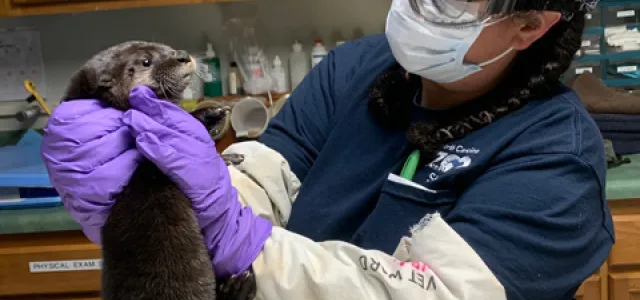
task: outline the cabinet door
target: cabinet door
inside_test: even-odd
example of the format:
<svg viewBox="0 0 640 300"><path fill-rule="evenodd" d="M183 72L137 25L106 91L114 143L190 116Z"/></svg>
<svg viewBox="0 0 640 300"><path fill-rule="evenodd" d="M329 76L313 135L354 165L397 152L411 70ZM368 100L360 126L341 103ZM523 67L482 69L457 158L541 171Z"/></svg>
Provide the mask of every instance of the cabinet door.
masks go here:
<svg viewBox="0 0 640 300"><path fill-rule="evenodd" d="M601 297L601 277L598 275L593 275L586 280L581 286L578 290L575 296L575 300L604 300Z"/></svg>
<svg viewBox="0 0 640 300"><path fill-rule="evenodd" d="M37 295L23 296L17 297L1 298L4 300L101 300L99 293L93 293L89 294L69 294L47 295Z"/></svg>
<svg viewBox="0 0 640 300"><path fill-rule="evenodd" d="M609 293L609 300L640 300L640 272L628 272L626 273L614 273L609 275L609 286L610 284Z"/></svg>
<svg viewBox="0 0 640 300"><path fill-rule="evenodd" d="M629 300L633 299L640 300L640 214L634 214L624 215L614 215L614 224L616 232L616 242L613 247L609 259L609 276L608 280L609 286L609 300Z"/></svg>
<svg viewBox="0 0 640 300"><path fill-rule="evenodd" d="M46 5L63 4L67 3L84 2L94 2L96 1L78 0L11 0L11 4L19 6L36 5Z"/></svg>
<svg viewBox="0 0 640 300"><path fill-rule="evenodd" d="M0 17L9 17L52 14L73 13L107 10L147 7L180 5L227 1L237 1L235 0L0 0Z"/></svg>

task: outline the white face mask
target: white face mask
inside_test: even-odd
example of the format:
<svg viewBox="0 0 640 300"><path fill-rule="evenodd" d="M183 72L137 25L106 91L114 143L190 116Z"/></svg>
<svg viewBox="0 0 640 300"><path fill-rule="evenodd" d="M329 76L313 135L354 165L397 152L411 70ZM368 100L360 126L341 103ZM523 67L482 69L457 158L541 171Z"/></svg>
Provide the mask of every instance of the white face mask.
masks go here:
<svg viewBox="0 0 640 300"><path fill-rule="evenodd" d="M463 28L443 28L429 23L413 12L408 0L393 0L392 6L387 17L386 30L386 35L393 54L400 65L409 72L430 80L442 83L455 82L482 70L482 68L506 56L513 48L508 49L497 57L477 65L464 63L464 57L485 27L495 24L501 20L489 24L485 24Z"/></svg>

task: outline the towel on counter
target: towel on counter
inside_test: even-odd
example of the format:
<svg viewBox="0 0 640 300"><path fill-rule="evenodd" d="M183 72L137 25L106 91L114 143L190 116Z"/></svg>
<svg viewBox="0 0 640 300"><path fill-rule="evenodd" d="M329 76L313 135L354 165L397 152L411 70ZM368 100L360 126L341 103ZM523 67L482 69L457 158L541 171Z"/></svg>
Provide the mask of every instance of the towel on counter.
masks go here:
<svg viewBox="0 0 640 300"><path fill-rule="evenodd" d="M591 114L591 116L594 120L601 131L608 132L625 133L640 133L640 115L607 114Z"/></svg>
<svg viewBox="0 0 640 300"><path fill-rule="evenodd" d="M576 78L572 85L572 87L580 97L586 108L590 113L597 114L633 114L640 115L640 95L630 93L614 89L605 85L601 80L591 73L585 72Z"/></svg>

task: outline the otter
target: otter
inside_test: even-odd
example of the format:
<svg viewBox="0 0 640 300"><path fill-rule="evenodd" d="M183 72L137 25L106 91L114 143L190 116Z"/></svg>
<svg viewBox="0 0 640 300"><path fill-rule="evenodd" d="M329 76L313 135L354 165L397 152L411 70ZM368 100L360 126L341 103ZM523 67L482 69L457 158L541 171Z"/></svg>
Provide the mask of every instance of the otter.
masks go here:
<svg viewBox="0 0 640 300"><path fill-rule="evenodd" d="M102 253L101 292L103 300L203 300L228 299L241 300L254 298L256 291L255 277L251 269L236 277L217 282L205 244L190 201L178 187L150 161L144 160L134 172L127 186L117 195L110 213L102 229ZM99 99L109 106L122 110L130 109L129 93L137 85L146 85L161 99L178 102L191 77L196 75L196 63L186 51L174 49L164 44L141 41L129 41L105 49L88 60L72 77L62 101L72 101L82 99ZM194 111L191 115L197 118L209 131L222 120L229 111L221 107L209 107ZM243 157L227 156L224 161L228 164L240 162Z"/></svg>

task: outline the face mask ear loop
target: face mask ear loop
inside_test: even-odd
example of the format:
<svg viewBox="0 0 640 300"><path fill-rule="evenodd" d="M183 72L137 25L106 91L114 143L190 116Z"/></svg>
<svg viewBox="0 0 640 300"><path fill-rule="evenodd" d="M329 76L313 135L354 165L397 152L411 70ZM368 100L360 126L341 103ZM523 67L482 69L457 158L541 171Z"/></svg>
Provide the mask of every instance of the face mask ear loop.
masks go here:
<svg viewBox="0 0 640 300"><path fill-rule="evenodd" d="M504 16L498 19L493 21L488 21L491 19L488 19L480 24L482 26L486 28L487 27L494 25L503 21L509 18L508 14L507 16Z"/></svg>
<svg viewBox="0 0 640 300"><path fill-rule="evenodd" d="M485 62L478 64L479 67L484 67L501 59L511 52L513 49L513 47L511 47L509 48L501 54Z"/></svg>

